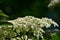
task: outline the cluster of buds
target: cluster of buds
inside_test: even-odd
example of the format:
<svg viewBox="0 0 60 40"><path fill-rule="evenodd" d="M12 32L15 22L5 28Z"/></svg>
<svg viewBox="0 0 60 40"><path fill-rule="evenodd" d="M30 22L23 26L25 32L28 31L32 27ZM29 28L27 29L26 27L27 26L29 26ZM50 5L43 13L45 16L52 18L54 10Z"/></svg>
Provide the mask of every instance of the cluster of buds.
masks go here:
<svg viewBox="0 0 60 40"><path fill-rule="evenodd" d="M12 40L18 40L16 39L23 40L33 40L34 37L37 37L35 38L39 40L39 37L43 38L43 33L44 33L46 32L42 29L45 27L48 28L52 26L50 25L54 25L54 27L58 26L58 24L51 19L46 18L42 18L42 19L31 16L25 16L27 17L20 18L20 17L14 20L6 21L13 24L12 25L6 26L1 26L0 29L0 33L1 37L0 38L3 38L1 39L6 38L7 38L7 37L11 39Z"/></svg>

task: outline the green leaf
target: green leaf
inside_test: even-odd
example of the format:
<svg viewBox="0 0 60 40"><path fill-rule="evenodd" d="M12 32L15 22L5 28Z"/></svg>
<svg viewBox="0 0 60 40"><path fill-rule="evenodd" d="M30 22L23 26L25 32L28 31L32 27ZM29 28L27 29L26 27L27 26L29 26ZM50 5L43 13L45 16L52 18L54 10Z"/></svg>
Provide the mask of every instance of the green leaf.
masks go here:
<svg viewBox="0 0 60 40"><path fill-rule="evenodd" d="M5 14L0 10L0 16L6 17L10 17L9 16Z"/></svg>

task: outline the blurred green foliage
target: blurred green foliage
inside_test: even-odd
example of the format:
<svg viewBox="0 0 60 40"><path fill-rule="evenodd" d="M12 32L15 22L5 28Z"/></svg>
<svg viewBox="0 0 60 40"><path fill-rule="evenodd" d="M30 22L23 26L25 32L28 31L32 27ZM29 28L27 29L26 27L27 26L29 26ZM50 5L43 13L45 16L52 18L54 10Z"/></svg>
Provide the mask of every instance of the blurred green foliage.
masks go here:
<svg viewBox="0 0 60 40"><path fill-rule="evenodd" d="M60 40L60 34L56 34L50 37L52 37L52 39L50 40Z"/></svg>
<svg viewBox="0 0 60 40"><path fill-rule="evenodd" d="M5 14L0 10L0 21L5 20L9 18L9 16Z"/></svg>

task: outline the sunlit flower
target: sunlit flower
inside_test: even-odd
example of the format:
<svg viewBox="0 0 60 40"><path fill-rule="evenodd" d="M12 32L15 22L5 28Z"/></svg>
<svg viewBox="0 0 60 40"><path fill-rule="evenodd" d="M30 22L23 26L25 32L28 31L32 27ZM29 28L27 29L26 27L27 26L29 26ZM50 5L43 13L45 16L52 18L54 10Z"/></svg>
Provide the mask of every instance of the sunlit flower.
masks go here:
<svg viewBox="0 0 60 40"><path fill-rule="evenodd" d="M11 37L12 40L19 40L17 39L22 40L32 40L35 35L35 38L36 36L38 40L40 36L42 39L43 37L43 33L45 33L44 28L43 30L44 27L48 28L51 27L52 23L55 27L59 25L51 19L46 18L42 18L42 19L31 16L25 16L27 17L20 18L20 17L14 20L7 21L13 24L12 25L11 27L10 25L6 27L7 26L2 26L2 29L0 26L0 35L3 37L2 35L4 35L5 39L7 37ZM30 39L31 34L33 37L31 38ZM12 38L12 37L16 37L17 38ZM18 36L18 37L15 36L19 35ZM1 32L1 30L2 30L2 31Z"/></svg>

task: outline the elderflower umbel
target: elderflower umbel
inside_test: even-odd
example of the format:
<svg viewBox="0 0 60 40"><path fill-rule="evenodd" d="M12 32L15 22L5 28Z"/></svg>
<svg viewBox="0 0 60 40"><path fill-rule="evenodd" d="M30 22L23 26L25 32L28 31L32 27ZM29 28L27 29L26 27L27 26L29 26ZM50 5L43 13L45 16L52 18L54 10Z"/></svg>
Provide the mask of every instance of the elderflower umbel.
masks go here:
<svg viewBox="0 0 60 40"><path fill-rule="evenodd" d="M0 28L0 34L2 36L4 34L5 37L14 37L18 35L19 36L18 39L20 39L20 40L23 39L23 40L32 40L34 36L37 37L37 39L39 39L39 37L43 38L43 33L45 33L45 31L43 30L43 27L49 28L48 27L51 27L51 24L53 24L54 26L58 26L58 24L51 19L48 19L48 18L42 18L42 19L31 16L26 16L26 17L21 18L20 17L14 20L7 21L13 24L12 26L9 26L7 27L5 26L5 27L3 27L4 30L3 30L3 32L1 31L2 30L2 28ZM13 40L15 40L15 38L12 38ZM30 36L32 35L33 37ZM6 27L6 29L5 28ZM7 30L5 31L5 30ZM6 33L6 32L8 32ZM2 33L4 33L2 34ZM17 39L17 38L16 38Z"/></svg>

